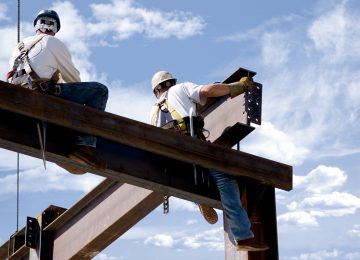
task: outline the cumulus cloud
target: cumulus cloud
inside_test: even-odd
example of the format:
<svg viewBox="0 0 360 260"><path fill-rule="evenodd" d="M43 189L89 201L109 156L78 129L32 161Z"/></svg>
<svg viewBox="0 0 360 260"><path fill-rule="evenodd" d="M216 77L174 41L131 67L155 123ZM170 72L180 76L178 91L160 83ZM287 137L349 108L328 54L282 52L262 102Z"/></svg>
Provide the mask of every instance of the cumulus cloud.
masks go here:
<svg viewBox="0 0 360 260"><path fill-rule="evenodd" d="M178 248L184 248L197 249L201 247L205 248L211 251L220 251L224 250L223 243L223 227L219 228L216 228L199 232L195 234L185 234L180 233L176 234L156 234L145 239L144 244L147 245L152 245L161 247L174 248L174 247Z"/></svg>
<svg viewBox="0 0 360 260"><path fill-rule="evenodd" d="M289 58L289 54L290 50L287 43L290 39L287 39L287 35L280 32L275 32L271 33L265 33L262 37L262 51L263 63L268 66L277 66L275 67L283 66L288 62Z"/></svg>
<svg viewBox="0 0 360 260"><path fill-rule="evenodd" d="M331 259L339 259L340 255L342 255L337 248L332 250L324 250L308 253L303 253L298 256L288 257L284 258L286 259L291 260L301 260L310 259L314 260Z"/></svg>
<svg viewBox="0 0 360 260"><path fill-rule="evenodd" d="M280 224L294 225L302 228L306 228L314 226L319 226L319 218L330 217L340 217L355 214L360 207L360 198L350 193L340 191L347 179L345 172L338 168L320 165L305 176L294 176L294 189L296 193L295 197L290 196L281 198L280 203L286 205L288 212L285 213L278 216L278 220Z"/></svg>
<svg viewBox="0 0 360 260"><path fill-rule="evenodd" d="M177 11L169 12L158 10L149 10L137 5L132 1L113 1L109 4L95 4L91 6L94 15L86 18L75 5L68 1L56 1L51 8L57 11L61 18L62 28L57 35L69 48L72 54L75 65L80 69L82 80L87 81L94 80L103 82L108 85L110 90L110 96L107 106L107 111L118 114L120 110L122 115L147 123L149 116L147 111L143 109L144 106L149 107L155 102L151 95L144 96L141 92L141 85L133 85L126 88L117 82L107 84L105 74L99 73L91 60L92 48L97 40L101 41L103 45L108 43L98 36L106 36L109 32L113 32L117 41L126 39L137 33L153 38L162 38L175 37L182 39L200 34L205 25L203 19L186 12ZM16 26L0 27L0 34L9 36L2 39L2 48L0 48L0 74L5 75L9 67L8 62L11 52L16 44ZM29 178L29 183L32 191L42 190L41 182L37 182L40 178L41 167L38 160L25 156L21 156L20 165L22 178ZM16 167L16 153L0 150L0 168L4 171L14 171ZM59 171L54 174L58 178L47 179L47 189L59 190L64 188L71 178ZM32 22L22 21L21 39L34 34ZM90 176L88 181L83 177L77 189L86 192L97 181ZM9 175L0 180L4 186L13 182L15 175ZM0 4L0 21L6 17L7 8L6 4ZM103 12L111 12L111 16L103 16ZM6 187L1 192L10 192ZM113 17L112 21L107 20L106 17ZM93 31L98 26L103 29ZM148 82L140 84L148 87ZM135 26L142 30L134 30Z"/></svg>
<svg viewBox="0 0 360 260"><path fill-rule="evenodd" d="M289 134L279 129L274 125L270 122L264 121L261 126L257 127L256 132L242 145L242 149L250 153L254 154L281 162L286 163L293 165L301 164L307 156L309 154L309 150Z"/></svg>
<svg viewBox="0 0 360 260"><path fill-rule="evenodd" d="M297 14L289 14L284 16L272 18L263 23L256 26L256 27L252 28L247 31L243 31L240 33L233 33L235 34L220 37L216 40L219 42L224 42L231 41L240 42L250 40L256 40L260 37L258 36L261 35L265 32L272 32L273 28L282 25L293 22L298 22L302 17Z"/></svg>
<svg viewBox="0 0 360 260"><path fill-rule="evenodd" d="M171 235L163 234L157 234L153 236L146 239L144 242L145 245L149 245L150 244L161 247L171 247L173 246L175 242Z"/></svg>
<svg viewBox="0 0 360 260"><path fill-rule="evenodd" d="M317 17L306 14L293 20L284 21L285 25L274 23L258 28L256 36L262 40L258 42L262 52L252 59L263 63L256 65L261 73L255 78L264 85L263 96L262 113L263 125L259 127L244 141L243 150L287 163L300 166L307 158L318 159L330 156L341 156L360 153L360 141L356 129L360 129L360 103L358 63L360 56L360 31L357 21L360 17L360 11L355 8L351 9L349 1L342 1ZM288 153L283 152L288 149Z"/></svg>
<svg viewBox="0 0 360 260"><path fill-rule="evenodd" d="M294 176L294 186L297 188L304 188L308 191L314 193L323 193L332 191L339 187L343 186L347 179L347 176L344 171L336 167L330 167L321 165L311 171L308 175L304 176Z"/></svg>
<svg viewBox="0 0 360 260"><path fill-rule="evenodd" d="M193 225L198 224L198 220L196 219L189 219L191 220L187 220L186 225Z"/></svg>
<svg viewBox="0 0 360 260"><path fill-rule="evenodd" d="M195 212L199 210L197 205L195 203L181 199L174 197L170 197L170 205L171 209L173 209L177 211L188 211Z"/></svg>
<svg viewBox="0 0 360 260"><path fill-rule="evenodd" d="M137 5L134 1L128 0L115 0L108 4L91 4L92 16L84 16L80 10L70 1L57 1L50 8L56 10L61 18L61 23L62 27L57 35L69 48L72 54L75 65L79 68L82 80L87 81L95 80L103 82L106 81L106 74L97 71L96 66L91 62L92 47L99 45L102 46L117 46L118 41L125 40L137 34L141 34L149 38L166 38L175 37L179 39L183 39L201 34L206 25L203 19L188 12L173 10L174 11L151 10ZM0 51L0 73L4 76L8 67L7 63L12 50L16 44L16 28L14 26L0 28L0 34L9 36L2 39L2 47ZM32 22L22 21L22 28L21 39L34 34ZM7 5L0 3L0 21L7 19ZM114 35L112 42L108 41L110 33Z"/></svg>
<svg viewBox="0 0 360 260"><path fill-rule="evenodd" d="M351 229L346 233L351 237L360 238L360 224L356 224L358 225L354 225L352 229Z"/></svg>
<svg viewBox="0 0 360 260"><path fill-rule="evenodd" d="M21 183L26 183L26 185L21 185L21 192L25 193L34 192L46 192L55 190L60 191L74 191L87 192L89 191L103 180L104 178L96 175L88 174L80 176L70 174L63 169L52 163L47 163L47 170L45 171L42 165L42 161L33 159L38 162L37 167L32 167L28 169L20 171L20 177ZM8 174L1 178L0 179L0 194L15 193L16 191L16 183L17 179L16 174Z"/></svg>
<svg viewBox="0 0 360 260"><path fill-rule="evenodd" d="M166 12L158 10L150 10L135 4L133 0L114 0L109 4L92 4L91 7L97 22L89 24L90 33L95 34L100 34L112 31L115 35L115 39L120 40L126 39L135 34L144 34L150 38L164 38L175 37L182 39L195 35L200 34L205 26L204 20L198 16L193 16L190 12L176 11Z"/></svg>
<svg viewBox="0 0 360 260"><path fill-rule="evenodd" d="M360 47L360 33L359 31L360 27L356 19L358 19L359 13L355 13L348 9L347 1L343 1L333 9L325 13L312 23L308 30L309 37L314 43L316 50L321 52L324 54L324 58L334 63L337 62L342 62L346 60L353 59L354 55L357 58L360 54L359 45Z"/></svg>
<svg viewBox="0 0 360 260"><path fill-rule="evenodd" d="M94 260L121 260L126 258L124 257L118 257L110 256L106 254L102 253L99 253L98 255L94 257Z"/></svg>
<svg viewBox="0 0 360 260"><path fill-rule="evenodd" d="M10 20L7 13L8 11L8 6L6 4L2 3L0 3L0 21L5 20Z"/></svg>
<svg viewBox="0 0 360 260"><path fill-rule="evenodd" d="M109 97L106 109L106 111L116 114L120 114L125 117L140 121L147 123L149 122L150 115L149 114L150 112L146 109L144 107L148 108L152 107L155 102L155 98L151 95L143 95L144 91L143 92L144 86L150 83L141 83L142 86L138 85L123 86L120 82L109 83Z"/></svg>
<svg viewBox="0 0 360 260"><path fill-rule="evenodd" d="M288 256L282 257L286 260L304 260L309 259L313 260L332 259L338 259L355 260L359 259L360 255L360 252L345 252L336 248L334 248L330 250L321 250L312 252L304 253L299 254L301 255L293 256Z"/></svg>

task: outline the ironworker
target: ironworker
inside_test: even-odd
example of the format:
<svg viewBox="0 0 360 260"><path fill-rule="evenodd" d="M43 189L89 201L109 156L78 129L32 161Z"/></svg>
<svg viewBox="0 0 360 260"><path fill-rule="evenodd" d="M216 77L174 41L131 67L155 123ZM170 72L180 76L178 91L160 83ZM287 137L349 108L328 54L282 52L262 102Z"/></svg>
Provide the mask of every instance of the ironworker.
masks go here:
<svg viewBox="0 0 360 260"><path fill-rule="evenodd" d="M182 134L190 135L193 131L198 138L205 139L202 133L203 127L203 122L200 117L196 115L196 108L197 104L204 105L208 97L217 97L230 95L233 98L243 93L252 89L254 85L251 77L243 77L237 82L226 84L219 83L203 85L197 85L191 82L177 83L177 79L172 76L168 71L159 71L151 78L152 90L158 100L151 111L151 124L162 128L174 130ZM209 174L216 184L220 194L225 216L227 217L234 242L238 250L251 251L262 251L268 249L267 245L263 242L256 240L251 229L251 224L246 212L242 206L240 198L240 193L237 181L230 176L209 168ZM189 129L191 124L195 129Z"/></svg>
<svg viewBox="0 0 360 260"><path fill-rule="evenodd" d="M14 50L9 62L10 66L10 70L7 74L7 82L34 90L42 91L47 94L61 98L104 111L108 97L108 88L99 82L81 82L80 73L74 65L69 51L65 44L57 38L55 36L61 27L60 19L56 11L52 10L41 10L35 18L33 23L35 28L35 35L24 39ZM87 164L99 169L106 169L106 162L100 159L96 153L96 145L97 137L85 134L79 134L74 147L69 156L71 159L83 164ZM85 173L85 171L64 165L59 165L73 173L80 174Z"/></svg>

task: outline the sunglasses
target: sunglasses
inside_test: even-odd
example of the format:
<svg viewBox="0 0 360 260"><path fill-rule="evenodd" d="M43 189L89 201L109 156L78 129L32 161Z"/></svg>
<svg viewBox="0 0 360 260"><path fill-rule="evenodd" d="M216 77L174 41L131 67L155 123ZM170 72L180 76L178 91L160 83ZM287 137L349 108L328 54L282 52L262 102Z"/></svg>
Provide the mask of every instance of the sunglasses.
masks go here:
<svg viewBox="0 0 360 260"><path fill-rule="evenodd" d="M42 24L51 25L55 25L55 23L56 22L45 19L41 19L40 22Z"/></svg>

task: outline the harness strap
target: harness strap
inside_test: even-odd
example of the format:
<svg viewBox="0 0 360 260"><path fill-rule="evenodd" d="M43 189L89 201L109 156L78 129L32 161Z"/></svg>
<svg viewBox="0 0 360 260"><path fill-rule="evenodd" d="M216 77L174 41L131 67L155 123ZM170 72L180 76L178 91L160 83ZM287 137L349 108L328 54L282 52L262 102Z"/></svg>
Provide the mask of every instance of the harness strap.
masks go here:
<svg viewBox="0 0 360 260"><path fill-rule="evenodd" d="M163 99L159 102L155 105L157 105L155 110L152 116L151 120L151 124L154 125L156 124L156 121L159 115L159 114L161 107L161 106L165 106L169 112L174 121L176 121L176 125L181 134L186 134L189 132L187 128L187 126L184 120L180 115L168 101L167 94L168 96L168 92L166 92L164 99ZM172 126L175 126L174 122L173 124L172 122ZM164 126L166 127L164 128L170 128L168 127Z"/></svg>
<svg viewBox="0 0 360 260"><path fill-rule="evenodd" d="M30 61L28 55L30 51L36 44L41 41L45 35L46 34L42 34L38 36L38 38L33 41L30 45L26 47L23 41L19 43L17 47L20 53L15 59L12 70L14 74L11 78L14 78L14 75L19 76L26 74L28 75L28 84L31 85L33 81L38 81L41 79L40 78L36 72L32 69L30 65ZM21 63L24 65L24 68L19 71L18 70L19 67Z"/></svg>

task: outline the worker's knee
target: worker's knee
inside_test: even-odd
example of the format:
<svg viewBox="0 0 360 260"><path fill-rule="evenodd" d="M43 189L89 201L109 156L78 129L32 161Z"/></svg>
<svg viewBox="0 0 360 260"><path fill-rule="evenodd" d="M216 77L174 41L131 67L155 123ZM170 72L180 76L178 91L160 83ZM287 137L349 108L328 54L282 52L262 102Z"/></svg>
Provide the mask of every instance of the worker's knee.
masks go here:
<svg viewBox="0 0 360 260"><path fill-rule="evenodd" d="M91 82L95 88L97 88L100 93L104 95L108 95L108 90L107 86L103 85L102 83L96 82Z"/></svg>

